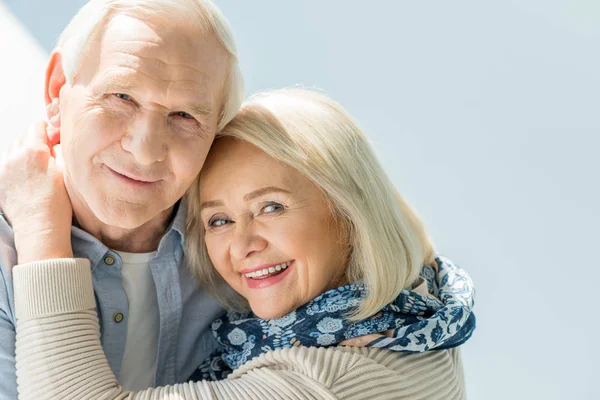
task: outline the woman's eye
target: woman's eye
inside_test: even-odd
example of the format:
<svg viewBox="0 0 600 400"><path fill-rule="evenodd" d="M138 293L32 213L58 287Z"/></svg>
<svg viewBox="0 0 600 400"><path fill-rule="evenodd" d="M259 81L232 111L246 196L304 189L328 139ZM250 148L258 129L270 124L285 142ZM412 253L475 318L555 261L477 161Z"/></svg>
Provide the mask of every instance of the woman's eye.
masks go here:
<svg viewBox="0 0 600 400"><path fill-rule="evenodd" d="M280 204L276 203L270 203L268 204L262 208L262 212L265 213L272 213L277 212L283 210L284 207Z"/></svg>
<svg viewBox="0 0 600 400"><path fill-rule="evenodd" d="M131 96L126 94L120 93L115 93L114 95L118 98L123 100L126 101L131 101L133 100Z"/></svg>
<svg viewBox="0 0 600 400"><path fill-rule="evenodd" d="M218 228L226 225L230 223L231 221L226 219L220 218L214 218L216 219L211 219L208 224L210 228Z"/></svg>

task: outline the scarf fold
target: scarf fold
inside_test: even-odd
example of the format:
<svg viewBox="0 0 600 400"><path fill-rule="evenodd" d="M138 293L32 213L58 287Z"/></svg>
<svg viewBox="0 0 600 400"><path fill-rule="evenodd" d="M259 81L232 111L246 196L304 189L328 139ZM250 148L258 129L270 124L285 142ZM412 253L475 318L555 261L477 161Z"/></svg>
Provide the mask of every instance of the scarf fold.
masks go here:
<svg viewBox="0 0 600 400"><path fill-rule="evenodd" d="M277 319L266 320L255 317L252 313L242 314L231 312L212 323L212 332L221 347L203 363L190 379L195 380L222 380L231 372L252 359L270 351L298 346L334 346L345 340L367 335L378 334L378 338L368 343L367 347L383 348L395 351L419 353L431 350L441 350L459 346L470 338L475 328L475 317L473 310L475 293L471 279L465 271L444 257L436 257L434 265L423 267L419 275L427 283L427 294L405 289L401 291L397 298L371 317L357 322L347 320L346 315L356 309L367 293L367 288L361 283L346 285L327 291L296 310ZM393 329L391 337L382 333Z"/></svg>

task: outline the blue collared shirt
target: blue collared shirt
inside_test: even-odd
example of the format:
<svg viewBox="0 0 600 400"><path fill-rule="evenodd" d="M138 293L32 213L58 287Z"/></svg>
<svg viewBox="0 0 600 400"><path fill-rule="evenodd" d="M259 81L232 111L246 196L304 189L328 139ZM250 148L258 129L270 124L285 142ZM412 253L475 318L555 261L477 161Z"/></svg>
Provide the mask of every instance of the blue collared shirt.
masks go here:
<svg viewBox="0 0 600 400"><path fill-rule="evenodd" d="M200 288L185 262L184 249L185 204L180 204L173 220L160 242L151 266L157 293L160 319L158 347L157 351L155 387L185 382L203 360L216 348L217 344L210 330L210 323L223 313L221 307ZM119 376L126 340L128 305L127 297L122 284L121 274L122 262L118 254L81 229L72 227L72 244L75 257L89 259L91 263L97 310L101 328L101 341L109 363L115 375ZM12 230L4 219L0 217L0 400L17 399L17 390L15 370L15 324L14 299L11 269L17 263Z"/></svg>

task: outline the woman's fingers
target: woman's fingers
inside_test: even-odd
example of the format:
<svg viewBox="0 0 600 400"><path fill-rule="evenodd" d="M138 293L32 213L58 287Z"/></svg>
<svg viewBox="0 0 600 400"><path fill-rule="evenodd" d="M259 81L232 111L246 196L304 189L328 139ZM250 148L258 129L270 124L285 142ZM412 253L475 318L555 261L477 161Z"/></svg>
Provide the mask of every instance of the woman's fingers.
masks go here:
<svg viewBox="0 0 600 400"><path fill-rule="evenodd" d="M29 147L36 148L39 146L45 146L49 148L49 142L47 132L46 130L47 124L45 121L36 121L31 127L28 133L25 138L24 145Z"/></svg>
<svg viewBox="0 0 600 400"><path fill-rule="evenodd" d="M72 218L72 207L64 183L62 172L62 158L59 146L53 146L47 131L48 124L42 120L32 125L28 133L16 139L6 158L0 165L0 206L5 216L12 224L17 252L19 262L51 258L59 254L66 254L66 250L70 249L70 238Z"/></svg>
<svg viewBox="0 0 600 400"><path fill-rule="evenodd" d="M64 173L64 159L63 159L61 146L62 145L58 144L52 148L52 156L53 154L55 164L57 169L61 174Z"/></svg>

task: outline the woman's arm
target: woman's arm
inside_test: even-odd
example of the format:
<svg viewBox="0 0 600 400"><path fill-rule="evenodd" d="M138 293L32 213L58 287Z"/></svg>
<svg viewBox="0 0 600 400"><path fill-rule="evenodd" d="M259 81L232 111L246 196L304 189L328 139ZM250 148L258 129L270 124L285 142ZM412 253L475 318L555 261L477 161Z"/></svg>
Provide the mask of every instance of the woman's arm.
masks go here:
<svg viewBox="0 0 600 400"><path fill-rule="evenodd" d="M332 365L331 371L312 375L292 368L259 368L238 378L216 382L201 382L181 384L131 393L120 386L109 366L101 346L98 321L95 306L91 274L88 260L78 259L57 259L30 263L14 267L15 302L17 318L17 348L16 353L19 396L20 400L61 399L106 399L257 399L305 398L326 399L338 398L331 391L329 385L321 381L322 376L332 383L331 375L337 369ZM282 364L298 364L293 360L283 360Z"/></svg>
<svg viewBox="0 0 600 400"><path fill-rule="evenodd" d="M234 372L230 379L214 382L192 382L131 393L120 386L108 364L101 346L89 261L81 259L55 259L17 266L14 271L15 302L17 321L16 359L19 396L21 400L83 400L150 399L157 400L212 399L229 400L258 399L373 400L413 398L416 392L424 399L435 400L465 399L461 365L449 355L458 355L458 349L436 351L413 355L379 349L332 347L328 348L302 347L272 351L252 360Z"/></svg>

